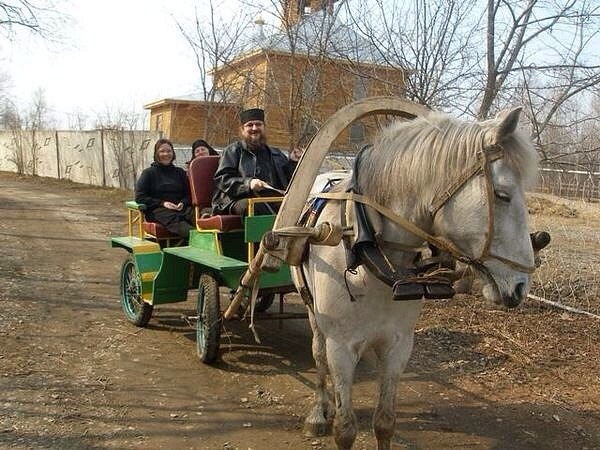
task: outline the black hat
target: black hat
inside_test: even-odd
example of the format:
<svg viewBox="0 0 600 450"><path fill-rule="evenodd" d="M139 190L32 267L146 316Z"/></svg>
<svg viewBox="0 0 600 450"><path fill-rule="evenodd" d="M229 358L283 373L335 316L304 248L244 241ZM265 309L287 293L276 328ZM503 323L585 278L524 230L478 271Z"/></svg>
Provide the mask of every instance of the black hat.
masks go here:
<svg viewBox="0 0 600 450"><path fill-rule="evenodd" d="M255 120L264 122L264 110L259 108L248 109L243 111L239 113L239 118L242 125L250 121Z"/></svg>

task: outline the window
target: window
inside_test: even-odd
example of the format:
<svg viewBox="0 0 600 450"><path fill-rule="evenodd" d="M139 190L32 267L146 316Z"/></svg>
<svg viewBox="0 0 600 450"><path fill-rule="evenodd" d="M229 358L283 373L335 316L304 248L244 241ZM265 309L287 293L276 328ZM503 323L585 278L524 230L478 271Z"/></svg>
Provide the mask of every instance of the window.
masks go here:
<svg viewBox="0 0 600 450"><path fill-rule="evenodd" d="M317 121L311 117L307 114L303 114L303 116L300 121L300 124L298 140L301 145L304 145L311 140L313 136L317 133L318 129Z"/></svg>
<svg viewBox="0 0 600 450"><path fill-rule="evenodd" d="M243 83L242 98L244 100L251 98L255 90L254 83L253 73L248 71L243 75L244 79Z"/></svg>
<svg viewBox="0 0 600 450"><path fill-rule="evenodd" d="M367 97L368 91L368 82L367 78L362 77L359 75L357 75L354 80L353 95L353 100L359 100Z"/></svg>
<svg viewBox="0 0 600 450"><path fill-rule="evenodd" d="M365 140L365 127L363 123L359 122L354 122L351 126L349 132L349 139L350 143L355 144L362 144Z"/></svg>
<svg viewBox="0 0 600 450"><path fill-rule="evenodd" d="M308 67L304 74L303 83L303 95L305 100L313 101L319 92L319 70L315 67Z"/></svg>
<svg viewBox="0 0 600 450"><path fill-rule="evenodd" d="M157 114L155 120L155 125L154 130L157 131L163 131L163 115L161 114Z"/></svg>

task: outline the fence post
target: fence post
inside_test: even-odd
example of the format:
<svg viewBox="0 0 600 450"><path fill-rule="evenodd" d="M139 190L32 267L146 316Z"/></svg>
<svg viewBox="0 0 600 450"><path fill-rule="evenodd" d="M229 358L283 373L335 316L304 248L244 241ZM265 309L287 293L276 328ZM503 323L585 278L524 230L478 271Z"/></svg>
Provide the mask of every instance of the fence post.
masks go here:
<svg viewBox="0 0 600 450"><path fill-rule="evenodd" d="M56 153L57 173L57 178L61 180L61 178L60 156L58 131L56 130L55 130L55 143Z"/></svg>
<svg viewBox="0 0 600 450"><path fill-rule="evenodd" d="M101 154L102 168L102 186L106 188L106 170L105 163L104 142L104 131L103 127L100 131Z"/></svg>

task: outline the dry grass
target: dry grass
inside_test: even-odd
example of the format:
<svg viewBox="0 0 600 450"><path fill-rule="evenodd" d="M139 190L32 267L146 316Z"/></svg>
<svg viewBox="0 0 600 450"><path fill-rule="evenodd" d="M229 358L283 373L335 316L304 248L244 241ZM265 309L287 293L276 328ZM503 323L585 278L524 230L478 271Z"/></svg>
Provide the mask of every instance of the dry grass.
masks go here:
<svg viewBox="0 0 600 450"><path fill-rule="evenodd" d="M600 241L600 205L578 201L570 201L549 195L535 194L530 197L529 203L532 230L547 230L552 236L551 244L542 253L542 264L535 273L532 293L541 297L596 314L600 314Z"/></svg>

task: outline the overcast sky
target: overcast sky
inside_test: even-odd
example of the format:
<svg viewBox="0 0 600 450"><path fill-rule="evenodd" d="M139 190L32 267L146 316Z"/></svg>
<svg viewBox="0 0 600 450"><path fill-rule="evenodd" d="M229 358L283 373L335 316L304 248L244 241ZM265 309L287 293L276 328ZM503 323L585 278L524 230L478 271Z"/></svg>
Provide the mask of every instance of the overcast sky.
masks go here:
<svg viewBox="0 0 600 450"><path fill-rule="evenodd" d="M69 117L81 112L92 118L109 110L115 110L144 112L143 105L159 98L189 95L196 91L198 74L193 54L175 26L174 13L178 19L194 13L188 0L178 0L171 2L160 0L72 0L68 12L72 22L62 28L63 43L52 44L20 34L12 42L0 41L0 65L11 77L11 95L21 106L28 105L36 88L43 88L52 113L63 127L69 124Z"/></svg>

